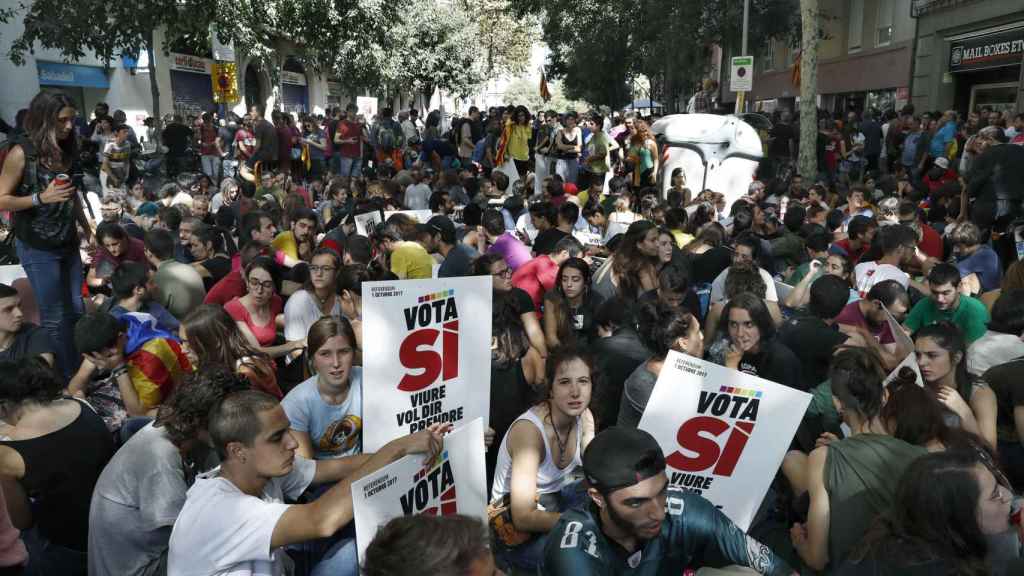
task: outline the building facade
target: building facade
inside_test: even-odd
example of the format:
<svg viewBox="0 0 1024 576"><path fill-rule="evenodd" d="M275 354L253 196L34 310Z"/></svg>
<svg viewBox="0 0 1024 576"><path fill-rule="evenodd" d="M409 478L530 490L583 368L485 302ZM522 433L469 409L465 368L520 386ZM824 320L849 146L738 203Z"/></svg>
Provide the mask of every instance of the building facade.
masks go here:
<svg viewBox="0 0 1024 576"><path fill-rule="evenodd" d="M822 22L822 39L818 44L817 106L837 114L852 110L860 111L871 108L884 109L900 107L908 102L915 22L910 13L911 0L821 0ZM752 93L747 98L755 109L769 111L781 108L795 110L800 88L793 80L798 50L781 40L775 40L755 51L755 74ZM723 87L728 89L729 79L726 73Z"/></svg>
<svg viewBox="0 0 1024 576"><path fill-rule="evenodd" d="M912 100L917 110L939 110L954 109L962 113L976 111L985 106L998 110L1024 111L1024 86L1022 64L1024 57L1024 3L1020 0L914 0L911 6L918 25L913 84Z"/></svg>

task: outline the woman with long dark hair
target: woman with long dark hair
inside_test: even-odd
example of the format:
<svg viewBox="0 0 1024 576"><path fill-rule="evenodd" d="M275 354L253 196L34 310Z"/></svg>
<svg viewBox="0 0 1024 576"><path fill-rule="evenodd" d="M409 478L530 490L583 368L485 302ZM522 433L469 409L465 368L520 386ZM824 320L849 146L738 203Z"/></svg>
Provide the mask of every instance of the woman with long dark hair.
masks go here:
<svg viewBox="0 0 1024 576"><path fill-rule="evenodd" d="M630 224L615 252L597 271L593 286L594 290L606 299L620 295L626 302L636 302L640 295L657 287L658 245L659 229L650 221L638 221Z"/></svg>
<svg viewBox="0 0 1024 576"><path fill-rule="evenodd" d="M204 285L207 291L211 290L213 286L231 271L231 257L225 243L230 243L233 249L234 241L226 230L218 226L212 226L201 224L194 229L189 239L188 249L193 259L192 265L203 279Z"/></svg>
<svg viewBox="0 0 1024 576"><path fill-rule="evenodd" d="M562 263L557 274L555 288L546 293L544 299L544 331L548 349L570 344L585 348L596 336L596 327L594 320L595 311L605 299L590 289L590 268L588 263L580 258L570 258Z"/></svg>
<svg viewBox="0 0 1024 576"><path fill-rule="evenodd" d="M337 293L338 272L341 267L341 258L333 248L323 247L314 250L309 267L309 275L302 288L294 293L288 300L284 308L284 336L286 341L301 340L305 338L310 328L316 321L325 316L339 317L342 311L341 300Z"/></svg>
<svg viewBox="0 0 1024 576"><path fill-rule="evenodd" d="M860 544L838 570L837 576L871 575L882 576L926 576L937 575L980 576L992 573L986 561L988 553L987 537L1008 532L1013 493L999 481L977 451L948 451L930 454L917 459L902 475L890 508L887 513L878 519Z"/></svg>
<svg viewBox="0 0 1024 576"><path fill-rule="evenodd" d="M265 392L277 398L283 398L283 394L278 384L274 365L271 358L252 345L242 333L237 324L219 305L202 305L184 318L179 328L180 339L192 365L206 370L212 367L222 367L247 378L254 388Z"/></svg>
<svg viewBox="0 0 1024 576"><path fill-rule="evenodd" d="M524 179L529 169L529 141L532 136L532 129L529 110L524 106L520 105L515 108L513 112L507 151L513 160L520 178Z"/></svg>
<svg viewBox="0 0 1024 576"><path fill-rule="evenodd" d="M997 403L995 392L980 378L970 376L967 371L967 350L965 341L958 327L950 322L941 322L920 328L914 336L916 358L925 386L933 392L963 429L982 438L994 449L997 444Z"/></svg>
<svg viewBox="0 0 1024 576"><path fill-rule="evenodd" d="M795 389L803 389L799 361L794 353L776 337L777 333L774 322L763 298L747 292L730 299L722 312L720 324L726 333L729 345L728 349L725 353L725 366L788 386Z"/></svg>
<svg viewBox="0 0 1024 576"><path fill-rule="evenodd" d="M73 326L83 311L81 288L83 275L76 222L88 237L93 235L72 179L57 178L77 173L74 163L79 159L74 131L75 105L69 97L61 93L40 92L31 102L25 120L25 133L13 140L0 173L0 210L13 212L15 243L19 259L27 275L39 307L41 324L56 345L58 361L65 376L70 376L78 366L79 358L74 348Z"/></svg>

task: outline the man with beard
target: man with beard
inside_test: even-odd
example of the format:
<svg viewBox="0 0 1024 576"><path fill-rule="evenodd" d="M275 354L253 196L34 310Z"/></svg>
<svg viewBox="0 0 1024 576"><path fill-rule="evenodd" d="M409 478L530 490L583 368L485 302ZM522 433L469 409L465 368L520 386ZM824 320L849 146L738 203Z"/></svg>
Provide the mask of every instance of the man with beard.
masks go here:
<svg viewBox="0 0 1024 576"><path fill-rule="evenodd" d="M145 313L154 317L159 327L169 332L177 333L180 322L158 303L152 300L150 286L152 279L152 273L146 264L139 262L124 262L116 268L111 276L110 281L113 296L108 300L109 305L103 306L105 310L118 319L125 314L132 313Z"/></svg>
<svg viewBox="0 0 1024 576"><path fill-rule="evenodd" d="M546 545L541 573L548 576L583 574L591 576L633 575L638 576L681 574L688 568L736 565L748 567L760 574L787 575L796 573L768 548L745 534L712 504L700 496L669 487L664 455L656 441L649 433L638 429L611 427L596 436L584 452L583 461L590 500L585 508L572 509L562 514Z"/></svg>
<svg viewBox="0 0 1024 576"><path fill-rule="evenodd" d="M909 308L910 299L906 289L896 280L884 280L875 284L863 299L848 304L834 320L839 330L849 335L859 334L867 346L874 349L880 355L887 370L893 370L912 350L901 348L889 324L887 310L898 323L904 318Z"/></svg>
<svg viewBox="0 0 1024 576"><path fill-rule="evenodd" d="M296 260L309 261L315 248L315 238L318 220L315 212L305 207L301 207L294 210L289 216L290 230L282 232L273 239L271 246L276 250L281 251L289 257Z"/></svg>

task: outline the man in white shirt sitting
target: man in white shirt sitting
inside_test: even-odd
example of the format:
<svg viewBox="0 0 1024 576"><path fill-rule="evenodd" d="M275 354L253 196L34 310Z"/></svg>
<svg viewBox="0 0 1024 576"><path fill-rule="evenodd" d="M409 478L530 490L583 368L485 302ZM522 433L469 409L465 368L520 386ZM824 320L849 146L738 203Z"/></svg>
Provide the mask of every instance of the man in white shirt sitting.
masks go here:
<svg viewBox="0 0 1024 576"><path fill-rule="evenodd" d="M289 431L290 423L278 400L262 392L249 390L230 394L212 409L208 426L210 438L221 459L221 467L199 477L191 488L171 534L168 564L168 576L283 576L290 573L290 560L282 547L330 537L352 520L351 482L409 453L438 451L446 424L394 440L372 455L363 454L335 460L311 461L296 455L297 443ZM358 576L358 569L353 538L338 541L314 560L313 575ZM285 505L285 498L294 500L313 483L338 482L310 504Z"/></svg>
<svg viewBox="0 0 1024 576"><path fill-rule="evenodd" d="M889 225L878 230L876 240L880 246L883 255L875 261L861 262L854 268L856 283L856 288L861 298L865 298L875 284L885 280L894 280L898 282L905 288L911 285L911 277L902 269L915 257L917 246L917 235L912 229L904 225ZM914 286L923 291L927 291L919 287Z"/></svg>
<svg viewBox="0 0 1024 576"><path fill-rule="evenodd" d="M734 242L734 250L731 264L738 265L756 266L761 252L761 241L752 232L743 232L738 235ZM778 296L774 278L764 269L758 266L757 269L766 286L765 303L776 325L780 324L782 320L781 310L778 303ZM725 292L725 283L731 266L721 272L712 282L710 298L711 303L722 302L726 301Z"/></svg>

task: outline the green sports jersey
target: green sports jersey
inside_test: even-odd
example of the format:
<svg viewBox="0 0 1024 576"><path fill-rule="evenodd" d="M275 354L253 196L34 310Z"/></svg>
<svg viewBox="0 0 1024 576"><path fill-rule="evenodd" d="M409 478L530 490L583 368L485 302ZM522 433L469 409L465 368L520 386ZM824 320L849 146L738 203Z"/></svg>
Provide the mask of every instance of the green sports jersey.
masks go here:
<svg viewBox="0 0 1024 576"><path fill-rule="evenodd" d="M719 567L734 565L749 567L763 575L791 575L796 573L767 547L744 533L720 511L701 496L669 488L666 507L667 514L662 524L660 535L632 554L628 554L618 545L608 540L602 531L594 510L577 508L564 512L548 538L540 573L546 576L680 576L686 568Z"/></svg>

